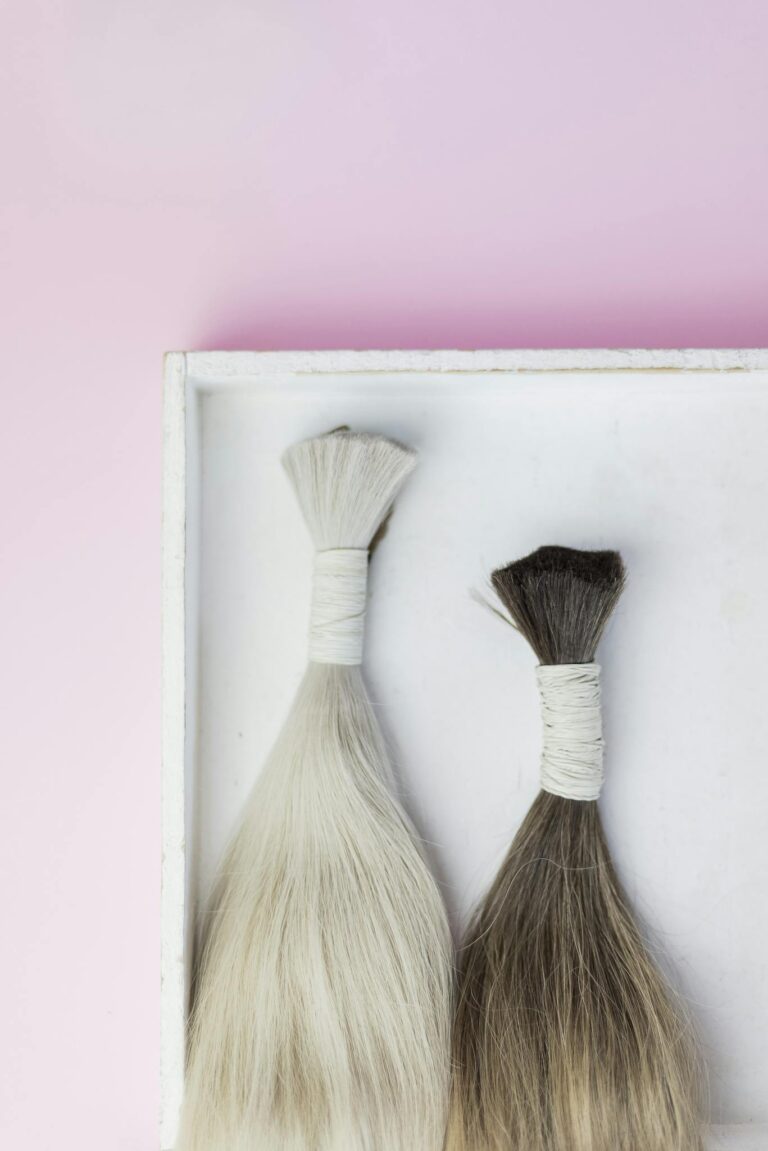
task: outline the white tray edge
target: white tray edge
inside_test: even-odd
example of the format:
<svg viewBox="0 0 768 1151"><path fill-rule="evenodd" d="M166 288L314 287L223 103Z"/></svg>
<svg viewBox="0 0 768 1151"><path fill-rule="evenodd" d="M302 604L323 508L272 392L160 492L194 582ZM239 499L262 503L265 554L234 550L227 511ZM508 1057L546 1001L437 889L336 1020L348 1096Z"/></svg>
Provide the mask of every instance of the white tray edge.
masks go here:
<svg viewBox="0 0 768 1151"><path fill-rule="evenodd" d="M710 1128L706 1139L707 1151L766 1151L768 1147L768 1128L764 1125L733 1125L714 1127ZM161 1151L173 1151L173 1146L164 1144Z"/></svg>
<svg viewBox="0 0 768 1151"><path fill-rule="evenodd" d="M186 873L185 854L185 732L186 602L185 598L186 544L186 367L184 354L176 353L165 357L163 420L162 631L162 853L161 876L161 996L160 1107L160 1146L174 1147L183 1090L185 1037L184 914Z"/></svg>
<svg viewBox="0 0 768 1151"><path fill-rule="evenodd" d="M749 371L768 367L768 349L596 349L498 350L349 350L297 351L201 351L185 353L189 379L199 385L214 387L236 377L281 373L364 372L456 372L617 371L679 370Z"/></svg>

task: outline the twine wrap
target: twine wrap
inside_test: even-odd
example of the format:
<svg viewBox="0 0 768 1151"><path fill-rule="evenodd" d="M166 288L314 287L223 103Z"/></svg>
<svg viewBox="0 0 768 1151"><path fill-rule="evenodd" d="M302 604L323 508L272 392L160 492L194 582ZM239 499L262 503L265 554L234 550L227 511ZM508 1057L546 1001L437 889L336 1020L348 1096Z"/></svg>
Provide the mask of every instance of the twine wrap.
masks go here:
<svg viewBox="0 0 768 1151"><path fill-rule="evenodd" d="M311 662L352 666L362 663L367 591L368 549L333 549L315 553L309 644L309 658Z"/></svg>
<svg viewBox="0 0 768 1151"><path fill-rule="evenodd" d="M564 798L586 801L598 799L604 779L600 681L600 666L595 663L584 664L542 665L537 668L537 678L542 707L543 737L540 772L542 789Z"/></svg>

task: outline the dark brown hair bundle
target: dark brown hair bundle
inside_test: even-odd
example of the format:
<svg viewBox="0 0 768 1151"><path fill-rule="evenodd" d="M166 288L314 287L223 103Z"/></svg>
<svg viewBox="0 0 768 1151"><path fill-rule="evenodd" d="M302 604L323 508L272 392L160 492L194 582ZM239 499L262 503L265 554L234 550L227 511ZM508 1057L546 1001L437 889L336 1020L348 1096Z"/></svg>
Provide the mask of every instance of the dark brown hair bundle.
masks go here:
<svg viewBox="0 0 768 1151"><path fill-rule="evenodd" d="M623 589L626 574L619 554L548 547L493 573L492 583L511 620L537 655L545 723L542 789L522 824L492 886L471 920L460 956L458 1004L454 1037L454 1079L448 1151L701 1151L698 1071L687 1021L646 950L611 861L596 803L603 746L599 729L599 669L593 661L601 635ZM558 680L571 677L565 698L547 711Z"/></svg>

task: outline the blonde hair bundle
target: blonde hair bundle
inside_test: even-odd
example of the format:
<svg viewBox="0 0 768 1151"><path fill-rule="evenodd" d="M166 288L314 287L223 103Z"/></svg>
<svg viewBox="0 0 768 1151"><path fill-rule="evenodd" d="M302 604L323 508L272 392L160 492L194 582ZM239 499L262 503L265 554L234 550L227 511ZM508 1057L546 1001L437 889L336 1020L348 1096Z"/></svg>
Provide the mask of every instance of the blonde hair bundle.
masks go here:
<svg viewBox="0 0 768 1151"><path fill-rule="evenodd" d="M178 1151L437 1151L443 1143L448 1085L451 984L450 941L443 904L405 813L393 796L387 751L361 675L368 549L414 463L413 453L385 438L340 431L294 446L283 459L316 548L309 664L285 726L255 786L239 830L225 858L214 900L214 914L198 972L190 1035L186 1092Z"/></svg>
<svg viewBox="0 0 768 1151"><path fill-rule="evenodd" d="M616 552L583 552L549 546L493 574L493 585L512 622L536 653L544 723L541 790L519 830L493 884L472 918L462 950L453 1051L454 1077L448 1139L448 1151L700 1151L699 1078L688 1022L649 956L610 859L596 800L603 779L599 668L593 661L602 632L621 594L626 574Z"/></svg>

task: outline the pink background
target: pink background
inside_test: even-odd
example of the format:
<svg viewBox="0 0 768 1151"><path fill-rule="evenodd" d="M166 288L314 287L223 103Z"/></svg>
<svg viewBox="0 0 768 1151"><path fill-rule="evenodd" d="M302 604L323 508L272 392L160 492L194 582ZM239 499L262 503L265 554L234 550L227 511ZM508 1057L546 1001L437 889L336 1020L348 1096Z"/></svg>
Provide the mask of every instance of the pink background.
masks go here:
<svg viewBox="0 0 768 1151"><path fill-rule="evenodd" d="M159 534L161 353L168 348L579 346L751 346L768 344L766 194L768 190L768 8L763 0L528 0L223 0L7 0L1 20L2 226L3 407L0 422L3 617L0 878L2 884L0 1145L30 1150L137 1151L156 1147L159 975Z"/></svg>

